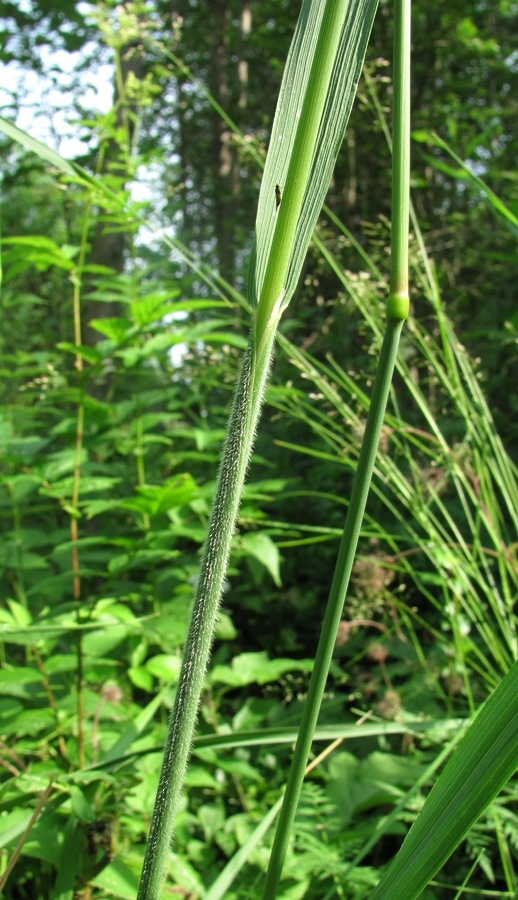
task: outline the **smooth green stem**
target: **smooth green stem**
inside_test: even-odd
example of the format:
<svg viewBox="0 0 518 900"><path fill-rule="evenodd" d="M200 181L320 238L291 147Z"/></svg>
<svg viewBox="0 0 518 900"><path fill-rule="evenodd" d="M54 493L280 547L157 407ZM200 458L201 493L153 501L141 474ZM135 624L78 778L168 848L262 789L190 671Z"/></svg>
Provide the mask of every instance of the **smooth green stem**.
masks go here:
<svg viewBox="0 0 518 900"><path fill-rule="evenodd" d="M351 572L368 495L396 357L403 320L389 319L384 337L354 484L319 642L315 662L286 789L283 805L279 819L262 896L263 900L274 900L282 870L309 754L318 717Z"/></svg>
<svg viewBox="0 0 518 900"><path fill-rule="evenodd" d="M352 569L369 491L402 328L408 313L408 255L410 122L410 0L396 0L395 10L393 175L392 197L393 203L391 274L390 290L387 305L387 322L354 484L319 642L315 662L274 841L262 896L263 900L275 900L318 717Z"/></svg>
<svg viewBox="0 0 518 900"><path fill-rule="evenodd" d="M197 720L199 704L212 643L217 614L243 488L268 375L275 334L274 330L269 333L269 346L264 348L260 366L251 343L245 354L228 424L227 435L223 449L217 485L183 659L174 706L172 713L138 895L138 900L158 900L172 841L175 819Z"/></svg>
<svg viewBox="0 0 518 900"><path fill-rule="evenodd" d="M411 64L410 59L411 37L411 0L396 0L394 7L393 99L392 176L391 275L390 288L387 306L387 315L396 319L405 319L409 312L408 265L408 240L410 193L410 87Z"/></svg>

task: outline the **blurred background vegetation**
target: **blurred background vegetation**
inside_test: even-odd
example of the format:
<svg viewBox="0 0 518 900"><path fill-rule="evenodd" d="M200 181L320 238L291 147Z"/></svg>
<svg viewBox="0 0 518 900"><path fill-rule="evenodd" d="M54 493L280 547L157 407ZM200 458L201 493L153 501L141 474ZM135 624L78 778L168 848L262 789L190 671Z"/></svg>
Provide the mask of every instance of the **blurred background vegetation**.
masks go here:
<svg viewBox="0 0 518 900"><path fill-rule="evenodd" d="M95 178L64 176L57 165L2 135L2 237L0 465L0 648L1 867L8 899L134 897L164 738L231 393L247 333L246 280L261 172L282 72L300 7L294 0L103 3L4 0L1 6L2 115L77 163ZM473 714L516 656L517 449L518 309L516 298L518 59L514 34L518 5L514 0L430 4L414 0L413 27L412 266L412 314L402 342L401 360L322 718L324 725L351 724L364 714L380 724L378 734L338 749L308 780L281 897L365 897L402 838L431 783L433 763L457 721ZM296 728L342 527L379 345L390 241L391 4L379 6L356 104L300 285L284 321L244 503L200 723L200 734L213 741L194 753L169 882L183 897L202 897L275 800L284 781L291 745L238 740L249 729ZM450 898L465 884L478 896L515 897L518 837L516 784L511 783L425 895ZM268 849L258 845L225 897L254 897ZM381 815L389 818L374 844L367 846ZM435 722L435 731L417 732L417 721ZM397 736L383 731L386 722L402 725ZM216 739L237 733L230 750Z"/></svg>

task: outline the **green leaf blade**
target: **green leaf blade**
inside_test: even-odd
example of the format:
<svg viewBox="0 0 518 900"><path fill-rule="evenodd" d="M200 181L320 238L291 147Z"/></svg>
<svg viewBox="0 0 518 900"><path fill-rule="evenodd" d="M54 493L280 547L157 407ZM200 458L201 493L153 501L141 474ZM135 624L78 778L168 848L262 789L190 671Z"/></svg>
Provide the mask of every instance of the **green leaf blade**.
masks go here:
<svg viewBox="0 0 518 900"><path fill-rule="evenodd" d="M372 896L372 900L398 900L403 896L409 900L418 896L460 842L469 829L518 767L518 661L510 670L484 705L442 773L389 869Z"/></svg>
<svg viewBox="0 0 518 900"><path fill-rule="evenodd" d="M259 200L254 248L249 275L248 291L251 305L257 308L263 289L278 218L281 227L283 208L291 204L291 192L300 187L285 182L293 170L292 162L302 152L297 145L300 140L304 144L307 134L299 134L298 125L307 90L326 4L316 4L305 0L287 62L275 117ZM355 0L347 8L342 26L311 162L309 178L303 190L301 213L295 227L292 247L284 281L283 308L288 305L297 283L311 236L327 192L337 155L341 146L352 106L377 5L377 0ZM276 216L275 187L278 183L283 191L283 198Z"/></svg>

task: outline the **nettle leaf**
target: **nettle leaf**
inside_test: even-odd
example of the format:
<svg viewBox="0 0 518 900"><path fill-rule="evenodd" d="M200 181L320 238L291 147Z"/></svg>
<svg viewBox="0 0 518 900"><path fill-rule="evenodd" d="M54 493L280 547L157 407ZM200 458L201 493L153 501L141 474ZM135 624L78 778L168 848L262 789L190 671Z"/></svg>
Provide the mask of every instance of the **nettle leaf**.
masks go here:
<svg viewBox="0 0 518 900"><path fill-rule="evenodd" d="M181 665L181 661L180 657L169 654L158 654L146 661L145 669L156 678L162 681L177 683Z"/></svg>
<svg viewBox="0 0 518 900"><path fill-rule="evenodd" d="M422 767L417 763L386 753L374 753L362 761L349 753L341 753L335 755L329 763L327 792L333 800L344 825L348 824L357 813L381 805L396 801L401 796L402 788L414 784L422 773Z"/></svg>
<svg viewBox="0 0 518 900"><path fill-rule="evenodd" d="M192 589L184 594L186 595L176 594L173 600L161 603L159 616L150 618L142 622L142 629L149 640L158 643L160 647L166 650L174 650L184 643L188 624L188 614L192 600Z"/></svg>
<svg viewBox="0 0 518 900"><path fill-rule="evenodd" d="M234 640L237 636L238 633L233 623L231 616L223 610L220 609L216 626L215 636L220 640Z"/></svg>
<svg viewBox="0 0 518 900"><path fill-rule="evenodd" d="M17 716L20 714L24 707L19 701L9 697L4 699L0 699L0 715L2 722L2 730L4 730L4 725L10 720L16 721Z"/></svg>
<svg viewBox="0 0 518 900"><path fill-rule="evenodd" d="M9 264L9 277L34 265L40 271L46 271L49 267L53 266L70 271L74 267L73 258L80 249L69 245L59 245L48 237L40 235L30 235L2 239L4 245L10 245L10 250L5 253L5 264Z"/></svg>
<svg viewBox="0 0 518 900"><path fill-rule="evenodd" d="M91 364L95 364L99 362L103 359L102 355L96 348L83 345L76 345L69 342L60 342L56 345L58 349L60 349L80 357Z"/></svg>
<svg viewBox="0 0 518 900"><path fill-rule="evenodd" d="M263 532L250 532L239 536L236 540L236 550L241 553L248 554L259 561L268 571L277 587L281 587L280 568L280 556L278 548L269 536Z"/></svg>
<svg viewBox="0 0 518 900"><path fill-rule="evenodd" d="M28 609L19 602L9 598L7 603L12 614L12 624L20 626L27 626L31 623L32 619L31 615Z"/></svg>
<svg viewBox="0 0 518 900"><path fill-rule="evenodd" d="M128 678L134 686L149 693L153 690L153 676L146 670L144 666L131 666L127 671Z"/></svg>
<svg viewBox="0 0 518 900"><path fill-rule="evenodd" d="M187 504L199 494L199 490L192 476L188 473L182 473L161 485L147 485L138 488L138 496L122 501L121 505L125 508L147 513L152 516L167 512L172 509Z"/></svg>
<svg viewBox="0 0 518 900"><path fill-rule="evenodd" d="M89 324L93 328L110 339L118 343L129 337L130 335L135 333L135 329L131 320L121 317L108 317L100 319L92 319Z"/></svg>
<svg viewBox="0 0 518 900"><path fill-rule="evenodd" d="M287 672L294 671L312 671L313 661L308 659L304 660L297 660L284 658L270 659L265 651L256 653L245 653L235 656L229 666L216 665L209 675L210 684L225 684L235 687L240 687L250 684L265 684L277 680Z"/></svg>
<svg viewBox="0 0 518 900"><path fill-rule="evenodd" d="M54 712L50 708L33 709L22 710L11 723L3 723L3 728L7 734L15 734L19 737L24 736L41 734L43 732L47 733L51 732L55 729L56 721Z"/></svg>
<svg viewBox="0 0 518 900"><path fill-rule="evenodd" d="M13 463L21 462L23 464L29 464L34 460L38 458L38 454L45 448L48 443L47 439L41 437L31 436L25 437L17 437L7 441L2 449L4 460ZM23 492L28 492L34 486L36 479L34 475L24 473L20 475L15 475L6 480L4 483L14 486L16 490L20 489L21 492L19 496L23 496Z"/></svg>
<svg viewBox="0 0 518 900"><path fill-rule="evenodd" d="M149 293L140 296L134 300L130 301L131 316L135 324L142 328L144 328L162 319L174 306L172 299L180 294L179 288L172 290L159 290Z"/></svg>
<svg viewBox="0 0 518 900"><path fill-rule="evenodd" d="M82 646L85 654L88 658L107 658L117 646L119 646L135 630L126 625L120 624L106 617L106 622L101 630L93 631L85 636Z"/></svg>
<svg viewBox="0 0 518 900"><path fill-rule="evenodd" d="M109 893L109 896L117 898L120 900L135 900L138 891L141 862L138 858L134 860L133 868L131 868L118 856L103 869L99 874L92 878L91 883L96 886Z"/></svg>
<svg viewBox="0 0 518 900"><path fill-rule="evenodd" d="M32 551L28 551L16 546L16 543L13 541L0 548L0 565L8 568L28 570L31 569L44 569L48 568L48 563L45 557Z"/></svg>
<svg viewBox="0 0 518 900"><path fill-rule="evenodd" d="M42 477L43 481L51 483L56 481L66 475L73 472L76 464L76 452L74 448L56 452L48 456L47 461L42 471ZM86 450L83 448L80 455L79 465L83 466L88 459Z"/></svg>

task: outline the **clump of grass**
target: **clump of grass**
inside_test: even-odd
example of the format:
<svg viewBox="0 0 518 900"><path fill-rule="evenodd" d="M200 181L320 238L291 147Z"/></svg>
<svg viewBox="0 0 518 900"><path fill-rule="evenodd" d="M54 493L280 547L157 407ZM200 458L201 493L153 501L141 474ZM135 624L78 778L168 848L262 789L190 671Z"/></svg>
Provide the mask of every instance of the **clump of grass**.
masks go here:
<svg viewBox="0 0 518 900"><path fill-rule="evenodd" d="M150 900L158 895L174 828L174 819L185 774L238 510L271 362L278 321L293 294L310 237L326 191L352 103L375 10L376 0L364 0L348 13L346 0L334 0L324 5L304 2L286 67L261 188L255 242L249 280L249 300L253 313L250 343L241 368L222 453L217 486L184 655L166 746L139 893L139 900Z"/></svg>

